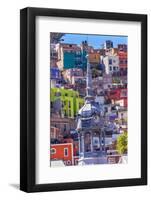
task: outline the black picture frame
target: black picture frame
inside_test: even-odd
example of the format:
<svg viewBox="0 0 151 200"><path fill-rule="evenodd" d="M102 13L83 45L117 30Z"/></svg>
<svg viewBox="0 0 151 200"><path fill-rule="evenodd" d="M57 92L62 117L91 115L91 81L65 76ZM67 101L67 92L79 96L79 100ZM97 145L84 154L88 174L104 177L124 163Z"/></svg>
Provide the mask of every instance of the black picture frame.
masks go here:
<svg viewBox="0 0 151 200"><path fill-rule="evenodd" d="M116 13L106 12L100 12L77 10L52 9L46 8L36 8L28 7L20 10L20 190L27 192L34 192L53 191L64 190L87 189L94 188L117 187L126 186L143 185L147 185L147 15L139 14ZM36 142L35 144L36 131L35 127L36 123L35 118L35 113L36 109L35 105L36 99L35 90L36 86L35 82L36 78L35 49L35 20L37 16L48 16L61 17L91 19L115 20L120 21L141 22L141 90L141 157L141 178L124 179L112 180L106 180L82 182L59 183L41 184L36 184L35 180L36 178L36 169L35 156L36 152L35 148Z"/></svg>

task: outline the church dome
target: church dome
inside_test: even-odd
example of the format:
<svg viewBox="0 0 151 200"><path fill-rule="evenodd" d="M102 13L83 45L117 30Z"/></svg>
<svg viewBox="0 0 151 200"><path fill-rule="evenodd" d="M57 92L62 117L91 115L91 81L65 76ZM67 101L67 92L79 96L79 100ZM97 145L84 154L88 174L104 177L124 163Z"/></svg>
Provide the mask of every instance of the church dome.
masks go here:
<svg viewBox="0 0 151 200"><path fill-rule="evenodd" d="M79 110L78 115L82 117L83 118L93 117L95 115L100 115L100 111L99 104L97 102L93 101L86 101L83 107Z"/></svg>

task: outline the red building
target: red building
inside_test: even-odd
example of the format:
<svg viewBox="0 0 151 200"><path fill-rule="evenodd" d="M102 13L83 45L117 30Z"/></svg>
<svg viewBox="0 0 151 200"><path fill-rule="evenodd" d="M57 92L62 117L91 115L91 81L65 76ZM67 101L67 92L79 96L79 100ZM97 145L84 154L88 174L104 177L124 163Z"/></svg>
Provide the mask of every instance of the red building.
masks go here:
<svg viewBox="0 0 151 200"><path fill-rule="evenodd" d="M71 138L65 138L67 139L63 139L62 142L63 143L72 143L73 145L73 156L78 156L79 152L79 142L77 141L75 141Z"/></svg>
<svg viewBox="0 0 151 200"><path fill-rule="evenodd" d="M111 90L109 93L109 99L113 100L115 102L121 100L123 101L123 106L126 107L127 107L127 88L122 89L118 88L118 89Z"/></svg>
<svg viewBox="0 0 151 200"><path fill-rule="evenodd" d="M127 73L127 45L125 44L119 44L118 46L118 50L119 62L119 66L121 74L122 75L127 75L126 71Z"/></svg>
<svg viewBox="0 0 151 200"><path fill-rule="evenodd" d="M78 165L79 156L74 156L74 165Z"/></svg>
<svg viewBox="0 0 151 200"><path fill-rule="evenodd" d="M127 52L121 51L118 52L119 60L119 67L121 71L126 69L127 67Z"/></svg>
<svg viewBox="0 0 151 200"><path fill-rule="evenodd" d="M63 143L61 144L52 144L51 147L51 151L50 156L51 160L61 160L65 163L64 164L69 166L71 165L74 165L73 150L73 144L71 143Z"/></svg>

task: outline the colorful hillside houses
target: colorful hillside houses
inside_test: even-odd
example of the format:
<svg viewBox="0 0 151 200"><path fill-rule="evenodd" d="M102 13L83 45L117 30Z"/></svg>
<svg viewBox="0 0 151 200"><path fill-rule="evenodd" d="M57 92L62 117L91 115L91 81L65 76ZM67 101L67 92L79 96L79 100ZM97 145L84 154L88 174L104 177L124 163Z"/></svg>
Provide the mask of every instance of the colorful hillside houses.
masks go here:
<svg viewBox="0 0 151 200"><path fill-rule="evenodd" d="M75 40L71 40L73 34L70 34L69 40L66 41L68 34L53 33L50 43L50 110L50 167L95 164L114 164L118 163L122 156L118 152L116 148L116 142L119 136L125 132L127 132L127 117L128 115L127 110L128 104L127 100L128 96L127 68L128 60L127 44L119 42L121 43L114 45L114 42L110 39L104 40L97 44L97 47L88 41L82 39L79 43ZM79 39L82 34L78 34ZM94 35L93 37L99 37Z"/></svg>

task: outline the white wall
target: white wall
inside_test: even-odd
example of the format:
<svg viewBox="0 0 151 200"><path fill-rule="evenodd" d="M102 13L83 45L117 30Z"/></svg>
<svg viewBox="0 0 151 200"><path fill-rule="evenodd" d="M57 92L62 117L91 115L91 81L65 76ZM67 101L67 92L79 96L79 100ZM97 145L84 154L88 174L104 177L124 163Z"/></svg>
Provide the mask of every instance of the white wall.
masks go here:
<svg viewBox="0 0 151 200"><path fill-rule="evenodd" d="M43 193L27 194L18 190L19 178L19 9L29 6L56 8L79 9L106 11L121 12L144 13L148 14L151 9L150 0L144 0L139 2L128 0L123 2L120 0L99 1L101 0L86 1L76 0L77 1L65 0L45 0L41 1L27 0L26 1L20 0L7 0L1 1L0 8L0 80L0 136L1 134L0 143L0 199L15 199L36 200L41 199L47 200L51 198L54 199L67 199L71 198L76 199L95 199L120 199L124 200L136 198L145 199L150 199L151 191L151 186L128 187L118 188L74 191ZM151 138L149 134L148 142L149 144L149 152L151 151ZM151 157L149 153L149 168L151 167ZM149 185L151 182L151 174L149 170ZM149 36L151 33L151 26L149 26ZM150 46L148 56L151 52ZM148 45L151 41L149 37ZM149 66L149 70L148 75L151 71ZM149 16L149 23L150 21L150 14ZM149 65L151 64L149 59Z"/></svg>

